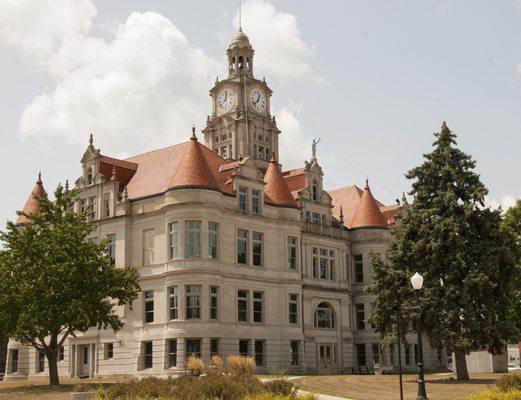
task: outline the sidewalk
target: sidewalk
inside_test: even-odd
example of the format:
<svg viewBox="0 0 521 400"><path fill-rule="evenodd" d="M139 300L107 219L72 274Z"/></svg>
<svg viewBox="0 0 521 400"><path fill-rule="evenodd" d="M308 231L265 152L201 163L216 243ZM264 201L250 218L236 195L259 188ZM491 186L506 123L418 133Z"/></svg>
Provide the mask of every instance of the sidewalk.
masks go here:
<svg viewBox="0 0 521 400"><path fill-rule="evenodd" d="M352 400L347 398L334 396L326 395L322 394L314 393L318 398L318 400ZM301 390L296 391L300 394L304 395L305 394L312 393L310 392L303 391Z"/></svg>

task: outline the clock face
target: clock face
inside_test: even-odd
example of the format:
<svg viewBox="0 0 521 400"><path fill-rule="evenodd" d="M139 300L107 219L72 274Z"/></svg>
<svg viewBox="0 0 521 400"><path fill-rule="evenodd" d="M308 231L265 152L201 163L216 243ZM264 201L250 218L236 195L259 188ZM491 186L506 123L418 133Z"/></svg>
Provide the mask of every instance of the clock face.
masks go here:
<svg viewBox="0 0 521 400"><path fill-rule="evenodd" d="M262 91L258 89L253 89L250 93L250 101L252 106L256 111L260 112L264 111L264 110L266 106L266 100L264 95Z"/></svg>
<svg viewBox="0 0 521 400"><path fill-rule="evenodd" d="M234 92L230 89L223 89L219 94L217 98L217 106L219 113L224 113L230 111L234 103Z"/></svg>

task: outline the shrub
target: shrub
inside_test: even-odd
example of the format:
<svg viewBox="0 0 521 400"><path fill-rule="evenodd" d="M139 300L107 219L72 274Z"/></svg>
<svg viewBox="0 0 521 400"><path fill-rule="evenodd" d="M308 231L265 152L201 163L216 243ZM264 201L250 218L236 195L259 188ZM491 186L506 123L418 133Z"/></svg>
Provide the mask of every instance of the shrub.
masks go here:
<svg viewBox="0 0 521 400"><path fill-rule="evenodd" d="M504 375L499 379L496 382L496 386L502 391L507 392L510 390L514 389L521 390L521 373L511 373L513 374L508 374Z"/></svg>
<svg viewBox="0 0 521 400"><path fill-rule="evenodd" d="M271 393L265 393L261 394L247 397L243 400L316 400L318 399L316 395L312 394L299 395L295 397L296 396L287 396L279 395Z"/></svg>
<svg viewBox="0 0 521 400"><path fill-rule="evenodd" d="M293 391L294 386L291 382L286 379L273 379L275 380L270 380L263 383L264 386L268 392L280 395L287 396L291 395Z"/></svg>
<svg viewBox="0 0 521 400"><path fill-rule="evenodd" d="M85 392L90 392L94 391L90 386L83 384L77 384L74 388L74 392L80 393Z"/></svg>
<svg viewBox="0 0 521 400"><path fill-rule="evenodd" d="M186 365L188 370L190 370L195 374L200 374L204 368L204 363L200 358L193 356L189 356L188 360Z"/></svg>
<svg viewBox="0 0 521 400"><path fill-rule="evenodd" d="M468 400L521 400L521 391L516 389L508 391L502 391L498 389L493 389L491 390L487 390L478 392L471 396Z"/></svg>
<svg viewBox="0 0 521 400"><path fill-rule="evenodd" d="M238 380L236 377L228 375L221 375L211 374L198 379L188 376L178 378L178 383L176 386L174 400L206 400L210 399L233 400L242 400L246 397L262 393L265 389L261 382L255 376L243 376Z"/></svg>
<svg viewBox="0 0 521 400"><path fill-rule="evenodd" d="M255 371L255 363L252 357L246 356L232 356L227 357L227 365L231 373L235 375L253 375Z"/></svg>
<svg viewBox="0 0 521 400"><path fill-rule="evenodd" d="M103 393L102 399L113 400L122 400L142 398L153 398L170 397L175 398L174 395L178 379L161 379L153 377L149 377L138 380L134 380L129 382L119 383L109 386L107 388Z"/></svg>

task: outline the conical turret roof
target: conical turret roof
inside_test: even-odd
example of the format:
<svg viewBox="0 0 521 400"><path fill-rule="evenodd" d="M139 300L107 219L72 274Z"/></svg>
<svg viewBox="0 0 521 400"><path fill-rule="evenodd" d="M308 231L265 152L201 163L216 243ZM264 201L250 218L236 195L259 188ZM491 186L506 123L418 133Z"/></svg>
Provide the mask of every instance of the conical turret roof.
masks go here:
<svg viewBox="0 0 521 400"><path fill-rule="evenodd" d="M37 213L41 211L41 206L38 200L33 196L47 197L47 193L45 191L41 178L41 173L39 173L37 181L35 185L24 206L22 211L27 214L33 214ZM26 216L20 215L17 219L16 224L23 224L31 222Z"/></svg>
<svg viewBox="0 0 521 400"><path fill-rule="evenodd" d="M264 190L267 197L267 201L275 205L285 207L298 207L298 206L289 189L280 170L274 154L274 152L264 177L265 185Z"/></svg>
<svg viewBox="0 0 521 400"><path fill-rule="evenodd" d="M184 153L180 161L170 182L169 189L192 188L214 190L220 190L215 178L209 166L203 153L202 145L199 143L195 134L195 128L193 128L191 137L185 148Z"/></svg>
<svg viewBox="0 0 521 400"><path fill-rule="evenodd" d="M388 226L386 219L381 212L377 202L374 198L369 187L368 181L366 179L366 185L357 208L351 222L350 227L353 228L387 228Z"/></svg>

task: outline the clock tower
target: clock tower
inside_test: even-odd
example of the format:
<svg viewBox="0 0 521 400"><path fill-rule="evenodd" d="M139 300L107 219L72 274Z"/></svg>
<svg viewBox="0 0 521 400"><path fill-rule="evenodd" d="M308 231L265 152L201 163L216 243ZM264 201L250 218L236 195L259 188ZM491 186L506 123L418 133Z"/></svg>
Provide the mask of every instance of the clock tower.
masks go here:
<svg viewBox="0 0 521 400"><path fill-rule="evenodd" d="M270 99L272 92L264 80L259 80L254 77L253 70L253 61L254 51L247 36L240 29L232 40L227 50L228 62L228 77L222 80L217 80L214 86L210 91L212 102L212 114L208 117L206 126L203 131L206 146L224 158L232 161L248 156L252 157L260 169L266 169L271 158L273 151L278 160L278 136L280 132L277 128L275 118L270 115Z"/></svg>

